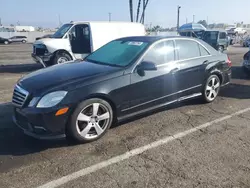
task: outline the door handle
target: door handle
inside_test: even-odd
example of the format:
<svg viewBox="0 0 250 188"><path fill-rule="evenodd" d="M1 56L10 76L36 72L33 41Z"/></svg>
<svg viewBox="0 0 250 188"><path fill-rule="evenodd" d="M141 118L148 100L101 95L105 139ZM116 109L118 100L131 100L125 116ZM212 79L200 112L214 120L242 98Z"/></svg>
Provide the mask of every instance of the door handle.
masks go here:
<svg viewBox="0 0 250 188"><path fill-rule="evenodd" d="M170 71L171 74L175 74L179 69L180 68L175 68Z"/></svg>
<svg viewBox="0 0 250 188"><path fill-rule="evenodd" d="M210 61L206 60L202 63L205 65L209 63L209 62Z"/></svg>

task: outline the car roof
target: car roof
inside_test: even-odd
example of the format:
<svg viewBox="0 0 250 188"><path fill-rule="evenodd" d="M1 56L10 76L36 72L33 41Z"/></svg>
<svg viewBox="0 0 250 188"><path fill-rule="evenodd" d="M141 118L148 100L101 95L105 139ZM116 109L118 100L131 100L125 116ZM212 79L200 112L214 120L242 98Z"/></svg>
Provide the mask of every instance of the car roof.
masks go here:
<svg viewBox="0 0 250 188"><path fill-rule="evenodd" d="M116 40L131 41L137 41L144 42L153 43L159 40L166 39L182 39L197 40L196 38L187 37L181 36L133 36L131 37L125 37L116 39Z"/></svg>

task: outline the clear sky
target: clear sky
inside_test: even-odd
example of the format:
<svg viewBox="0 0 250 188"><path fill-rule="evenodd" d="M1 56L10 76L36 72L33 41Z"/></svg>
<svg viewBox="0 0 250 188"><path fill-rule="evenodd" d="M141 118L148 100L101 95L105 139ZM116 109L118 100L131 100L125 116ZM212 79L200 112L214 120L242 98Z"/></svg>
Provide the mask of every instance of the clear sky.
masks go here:
<svg viewBox="0 0 250 188"><path fill-rule="evenodd" d="M36 0L0 0L1 11L0 12L0 17L3 25L16 24L18 20L21 25L30 25L48 27L54 27L58 26L58 15L60 14L61 21L64 23L73 20L108 20L108 13L112 12L112 20L119 21L129 21L129 9L128 0L44 0L40 1ZM239 22L250 23L250 0L239 0L237 1L229 0L154 0L149 0L148 8L146 12L146 17L145 24L150 24L154 25L158 24L164 27L169 27L176 26L176 19L177 5L181 5L180 24L186 23L186 17L190 23L193 19L193 15L195 15L195 21L208 18L208 23L219 23L219 22L231 24L235 22ZM134 16L135 14L138 0L134 0Z"/></svg>

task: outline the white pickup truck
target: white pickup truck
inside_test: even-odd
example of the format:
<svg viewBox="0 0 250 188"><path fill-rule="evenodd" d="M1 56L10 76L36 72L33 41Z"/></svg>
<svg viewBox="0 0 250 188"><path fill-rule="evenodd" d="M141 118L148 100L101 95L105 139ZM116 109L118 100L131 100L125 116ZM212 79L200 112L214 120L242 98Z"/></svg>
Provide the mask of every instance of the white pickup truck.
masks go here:
<svg viewBox="0 0 250 188"><path fill-rule="evenodd" d="M83 21L79 22L72 22L65 24L60 28L49 38L45 38L38 40L34 42L33 47L32 57L37 63L41 63L45 67L62 63L73 60L82 59L92 52L109 42L115 39L124 37L133 36L142 36L146 35L146 31L144 25L139 23L123 22L88 22Z"/></svg>

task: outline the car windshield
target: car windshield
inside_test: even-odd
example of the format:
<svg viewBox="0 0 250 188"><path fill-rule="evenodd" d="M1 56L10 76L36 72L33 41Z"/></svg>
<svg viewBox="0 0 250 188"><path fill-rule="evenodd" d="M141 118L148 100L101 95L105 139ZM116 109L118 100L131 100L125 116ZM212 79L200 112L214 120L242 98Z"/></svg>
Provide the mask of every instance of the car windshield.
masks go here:
<svg viewBox="0 0 250 188"><path fill-rule="evenodd" d="M136 60L141 53L147 48L149 44L147 42L135 41L129 41L115 40L105 45L88 56L85 60L91 62L108 65L112 66L125 67L132 63Z"/></svg>
<svg viewBox="0 0 250 188"><path fill-rule="evenodd" d="M60 28L53 34L51 38L62 38L69 29L71 28L73 24L65 24Z"/></svg>
<svg viewBox="0 0 250 188"><path fill-rule="evenodd" d="M207 42L212 41L217 41L219 32L217 31L206 31L203 36L203 38L202 36L203 40Z"/></svg>

